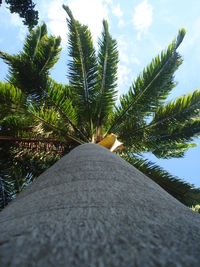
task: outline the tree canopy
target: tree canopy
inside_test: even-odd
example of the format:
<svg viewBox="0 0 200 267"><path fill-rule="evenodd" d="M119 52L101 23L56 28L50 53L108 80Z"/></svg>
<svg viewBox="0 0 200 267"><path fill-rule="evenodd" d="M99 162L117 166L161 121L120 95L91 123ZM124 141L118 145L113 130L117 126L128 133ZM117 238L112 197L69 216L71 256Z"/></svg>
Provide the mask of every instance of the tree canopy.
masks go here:
<svg viewBox="0 0 200 267"><path fill-rule="evenodd" d="M152 61L133 82L128 91L117 100L117 71L118 57L117 42L110 34L107 21L103 20L103 30L98 42L98 50L95 49L89 28L75 19L69 7L63 6L67 14L67 23L69 31L68 40L68 51L70 58L67 75L69 80L69 84L59 84L50 77L50 71L59 59L61 49L59 37L49 36L45 23L30 31L26 38L22 52L12 55L0 51L0 58L10 67L6 82L0 84L0 202L1 207L5 206L12 198L44 170L74 147L87 142L99 143L102 139L111 134L115 134L124 145L124 150L118 153L125 159L147 175L180 201L189 206L195 205L200 202L200 189L171 174L144 158L143 153L150 152L159 158L183 157L186 150L194 146L194 137L199 136L200 128L199 108L200 104L200 91L196 90L192 93L178 98L174 101L166 103L166 99L176 85L174 74L183 61L177 50L185 37L185 30L181 29L170 45L157 56Z"/></svg>
<svg viewBox="0 0 200 267"><path fill-rule="evenodd" d="M24 25L26 25L31 29L38 24L38 19L39 19L38 15L38 11L36 10L35 9L36 4L31 0L6 0L4 1L8 4L10 12L19 14L19 15L23 20ZM0 3L1 5L1 1Z"/></svg>

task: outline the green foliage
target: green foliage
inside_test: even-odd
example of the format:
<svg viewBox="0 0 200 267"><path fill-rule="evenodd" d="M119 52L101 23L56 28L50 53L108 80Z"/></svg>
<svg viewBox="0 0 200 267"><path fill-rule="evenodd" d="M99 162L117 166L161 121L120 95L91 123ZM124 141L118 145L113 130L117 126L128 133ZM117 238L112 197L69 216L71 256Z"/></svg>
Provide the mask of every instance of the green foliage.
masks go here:
<svg viewBox="0 0 200 267"><path fill-rule="evenodd" d="M162 157L166 158L171 157L180 157L184 155L184 151L191 147L195 145L190 143L195 136L199 136L200 130L200 120L199 116L200 98L200 91L197 90L192 93L178 98L174 101L167 104L165 106L161 105L156 111L153 115L153 119L146 129L145 129L148 135L147 145L152 152L158 157Z"/></svg>
<svg viewBox="0 0 200 267"><path fill-rule="evenodd" d="M186 150L194 146L194 137L198 137L200 132L200 119L199 115L200 99L200 92L197 90L191 94L183 96L172 102L166 103L166 99L176 85L173 75L183 61L177 50L185 35L185 29L180 30L176 39L149 64L133 83L127 94L122 95L118 104L116 103L117 93L117 70L118 58L117 43L110 35L107 22L103 20L103 31L98 43L98 51L95 51L90 31L87 26L80 24L73 16L72 12L67 6L63 6L67 14L67 22L69 30L68 46L70 59L68 66L69 85L60 84L50 79L50 72L59 58L60 52L60 39L48 35L45 23L31 30L25 41L23 51L15 55L10 55L0 51L0 56L9 67L8 83L0 83L0 206L4 207L20 191L44 170L65 154L78 145L88 142L98 143L109 133L115 133L126 147L121 156L147 175L172 195L186 205L191 206L200 203L200 190L180 179L168 173L158 166L138 156L145 152L151 152L158 157L164 158L177 157L183 157Z"/></svg>
<svg viewBox="0 0 200 267"><path fill-rule="evenodd" d="M74 59L69 62L69 83L72 88L74 96L74 100L79 112L80 116L80 121L89 124L86 126L90 136L92 133L92 126L93 124L92 117L95 111L96 94L97 78L97 61L93 44L91 34L87 26L81 24L75 20L71 12L67 6L63 6L67 13L69 17L68 21L69 35L69 55Z"/></svg>
<svg viewBox="0 0 200 267"><path fill-rule="evenodd" d="M2 135L5 136L19 137L27 136L29 127L32 122L30 115L26 112L26 99L24 95L22 94L21 90L15 87L8 83L4 83L0 82L0 139L2 139Z"/></svg>
<svg viewBox="0 0 200 267"><path fill-rule="evenodd" d="M51 80L48 84L48 97L50 104L54 106L59 112L60 110L60 116L63 116L66 121L69 125L77 125L77 119L78 121L77 115L78 117L77 112L73 106L72 100L71 97L71 89L68 85L64 86L61 84L56 83L56 82Z"/></svg>
<svg viewBox="0 0 200 267"><path fill-rule="evenodd" d="M99 127L106 122L108 116L112 110L116 100L117 94L116 88L117 84L117 70L118 56L117 45L116 40L112 39L108 29L108 24L104 19L103 24L103 28L102 37L99 41L98 67L99 76L98 77L98 91L99 97L97 103L97 127Z"/></svg>
<svg viewBox="0 0 200 267"><path fill-rule="evenodd" d="M49 138L46 143L41 141L35 142L35 140L31 140L23 141L22 139L17 143L10 140L5 143L0 140L0 204L0 210L5 207L8 203L14 199L19 192L20 192L45 170L58 160L65 152L59 143L53 143ZM8 142L9 144L9 149L8 149ZM74 147L70 147L71 150Z"/></svg>
<svg viewBox="0 0 200 267"><path fill-rule="evenodd" d="M25 100L21 92L21 90L13 86L9 83L4 83L0 82L0 117L1 119L4 115L5 114L9 112L9 114L14 114L18 111L22 109L25 102Z"/></svg>
<svg viewBox="0 0 200 267"><path fill-rule="evenodd" d="M44 25L39 26L34 30L30 32L25 41L23 52L21 52L16 55L10 55L0 51L0 56L9 67L9 71L8 80L11 84L21 89L23 93L32 98L40 100L45 96L49 72L58 60L60 55L61 48L60 47L60 37L56 38L52 36L47 37L47 29L45 23Z"/></svg>
<svg viewBox="0 0 200 267"><path fill-rule="evenodd" d="M149 177L150 178L159 185L170 194L183 203L188 206L190 206L195 205L199 203L200 194L200 190L195 188L194 185L192 185L188 183L177 177L170 174L166 171L152 162L132 154L127 154L124 156L127 161Z"/></svg>
<svg viewBox="0 0 200 267"><path fill-rule="evenodd" d="M182 60L180 56L176 50L184 38L185 32L184 28L179 32L176 40L171 43L166 51L162 51L161 54L156 57L146 69L144 69L142 74L137 77L136 81L132 85L127 94L122 95L120 99L120 104L116 111L116 116L112 126L109 131L117 129L121 127L122 121L126 120L126 118L132 116L132 120L133 119L137 118L137 120L141 121L147 116L157 109L158 106L163 103L163 102L169 94L171 90L175 87L174 77L174 73L178 68L182 62ZM123 131L123 125L121 130Z"/></svg>
<svg viewBox="0 0 200 267"><path fill-rule="evenodd" d="M5 1L9 6L10 12L13 13L18 13L21 18L23 18L23 23L29 27L29 29L31 29L38 24L38 19L39 19L38 15L38 11L35 10L35 5L32 0L5 0Z"/></svg>

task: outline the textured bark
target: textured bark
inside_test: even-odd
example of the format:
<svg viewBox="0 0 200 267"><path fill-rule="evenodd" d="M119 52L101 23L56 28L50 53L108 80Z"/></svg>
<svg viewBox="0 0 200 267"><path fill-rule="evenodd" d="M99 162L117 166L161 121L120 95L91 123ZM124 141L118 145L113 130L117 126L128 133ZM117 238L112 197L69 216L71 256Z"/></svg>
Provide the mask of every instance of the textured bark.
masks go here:
<svg viewBox="0 0 200 267"><path fill-rule="evenodd" d="M151 180L119 157L102 147L92 144L79 146L46 171L30 186L25 190L0 213L0 266L31 267L53 267L57 266L70 267L103 267L108 266L127 267L176 266L193 267L200 266L200 216L184 206Z"/></svg>

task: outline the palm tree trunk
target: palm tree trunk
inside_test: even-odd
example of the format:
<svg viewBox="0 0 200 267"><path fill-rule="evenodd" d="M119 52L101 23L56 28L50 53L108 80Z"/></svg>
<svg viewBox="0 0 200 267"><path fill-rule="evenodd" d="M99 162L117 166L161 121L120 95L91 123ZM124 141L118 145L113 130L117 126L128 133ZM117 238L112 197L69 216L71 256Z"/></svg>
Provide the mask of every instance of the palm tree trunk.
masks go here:
<svg viewBox="0 0 200 267"><path fill-rule="evenodd" d="M1 212L0 217L0 266L31 267L53 267L57 266L98 267L112 266L123 267L180 266L189 267L200 266L200 215L193 212L175 199L155 183L132 166L113 153L104 148L94 144L88 144L77 147L45 172Z"/></svg>

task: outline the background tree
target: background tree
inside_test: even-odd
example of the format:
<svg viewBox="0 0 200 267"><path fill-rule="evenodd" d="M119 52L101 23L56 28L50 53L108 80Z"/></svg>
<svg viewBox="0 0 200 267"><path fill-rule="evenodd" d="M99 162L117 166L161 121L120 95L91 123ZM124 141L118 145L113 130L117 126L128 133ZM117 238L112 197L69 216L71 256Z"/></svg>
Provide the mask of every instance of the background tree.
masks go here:
<svg viewBox="0 0 200 267"><path fill-rule="evenodd" d="M24 46L23 51L16 55L10 55L0 51L0 56L9 66L8 83L0 83L1 106L0 131L0 146L2 158L0 162L2 171L0 175L1 205L2 207L30 182L41 172L62 156L76 146L89 142L97 143L110 134L115 133L123 143L125 148L120 155L147 175L180 201L189 206L198 204L200 200L200 189L168 173L158 166L142 157L142 152L151 152L156 156L160 158L182 157L187 149L194 146L193 138L199 135L200 129L199 113L200 99L200 91L196 90L191 94L180 97L175 101L165 104L166 98L175 86L174 73L182 63L182 59L177 50L185 35L185 29L180 30L176 39L149 64L133 83L128 92L120 97L119 103L116 103L117 97L117 68L118 58L117 43L110 35L107 22L103 20L103 31L98 43L99 47L97 54L93 45L91 34L87 26L81 24L76 20L68 7L64 6L68 16L69 37L68 42L70 60L68 73L69 85L58 84L50 78L50 71L59 58L60 48L60 39L52 36L48 37L45 23L38 27L27 36Z"/></svg>
<svg viewBox="0 0 200 267"><path fill-rule="evenodd" d="M35 8L36 4L31 0L5 0L5 2L9 5L9 9L11 13L17 13L23 20L24 25L26 25L31 29L38 24L38 19L39 19L38 15L38 11L35 10ZM0 3L1 5L1 1Z"/></svg>

